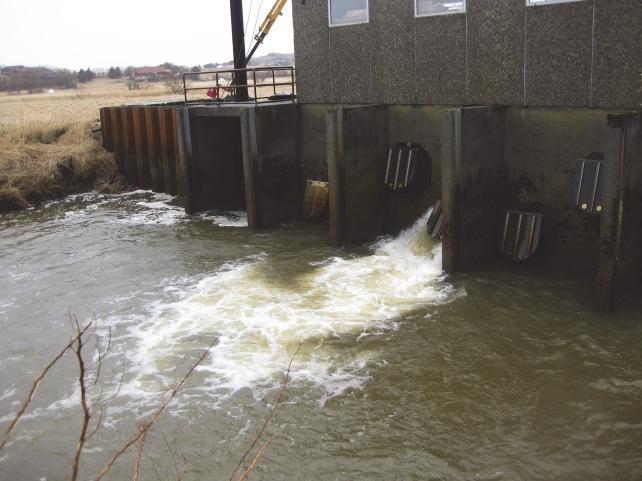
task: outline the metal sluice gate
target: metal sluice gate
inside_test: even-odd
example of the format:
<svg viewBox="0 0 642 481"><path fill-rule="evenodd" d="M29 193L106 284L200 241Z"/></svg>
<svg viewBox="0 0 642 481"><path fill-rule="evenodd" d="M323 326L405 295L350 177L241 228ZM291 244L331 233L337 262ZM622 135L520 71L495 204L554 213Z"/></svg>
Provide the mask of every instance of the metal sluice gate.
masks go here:
<svg viewBox="0 0 642 481"><path fill-rule="evenodd" d="M502 254L508 259L518 261L524 261L530 259L535 253L539 245L542 227L543 214L526 212L514 211L505 211L505 216L501 247Z"/></svg>
<svg viewBox="0 0 642 481"><path fill-rule="evenodd" d="M384 182L392 191L404 191L409 189L415 182L418 178L422 169L422 164L427 163L427 156L423 147L419 144L407 142L402 142L389 149L387 159ZM428 178L428 184L430 184L429 176L431 171L429 167L426 171Z"/></svg>

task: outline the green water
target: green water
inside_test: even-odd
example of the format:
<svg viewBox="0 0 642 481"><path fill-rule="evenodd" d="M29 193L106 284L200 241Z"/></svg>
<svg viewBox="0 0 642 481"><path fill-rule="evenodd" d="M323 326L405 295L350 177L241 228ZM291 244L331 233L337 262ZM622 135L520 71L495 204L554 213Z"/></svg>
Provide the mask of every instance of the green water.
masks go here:
<svg viewBox="0 0 642 481"><path fill-rule="evenodd" d="M139 192L120 196L82 195L22 213L0 216L0 428L4 429L36 375L70 338L69 312L83 322L95 321L103 341L111 330L112 348L102 364L100 383L90 388L93 403L102 391L92 424L102 409L102 426L90 440L81 460L81 479L93 479L107 459L135 431L137 422L154 410L210 343L214 348L151 431L144 450L141 479L176 479L184 468L184 480L227 480L273 406L292 355L301 346L293 362L285 402L278 407L261 443L274 439L249 480L642 480L642 302L634 302L610 316L595 313L583 285L550 276L503 270L474 275L443 277L440 267L440 248L427 239L420 224L394 239L382 239L376 245L343 251L329 246L326 226L290 225L258 233L245 228L243 213L219 213L190 219L165 196ZM0 454L0 480L69 480L72 458L81 425L75 358L66 355L42 384L28 414ZM131 479L133 455L128 455L113 468L110 479Z"/></svg>

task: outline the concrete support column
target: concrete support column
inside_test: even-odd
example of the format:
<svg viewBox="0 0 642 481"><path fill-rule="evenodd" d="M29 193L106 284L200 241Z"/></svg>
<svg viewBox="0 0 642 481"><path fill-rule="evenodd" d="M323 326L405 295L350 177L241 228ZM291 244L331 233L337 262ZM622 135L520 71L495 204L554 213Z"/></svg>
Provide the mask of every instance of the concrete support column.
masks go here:
<svg viewBox="0 0 642 481"><path fill-rule="evenodd" d="M503 109L491 107L472 107L452 110L445 112L442 125L442 165L443 247L443 267L446 272L452 273L468 269L477 262L494 258L499 251L499 223L506 184L503 178L505 117Z"/></svg>
<svg viewBox="0 0 642 481"><path fill-rule="evenodd" d="M326 151L328 170L328 179L330 187L329 198L330 228L330 237L333 244L339 246L345 244L345 217L343 207L343 186L341 169L340 167L343 163L343 145L340 134L343 130L342 120L343 118L343 111L340 106L338 109L330 108L326 118L326 134L327 138L326 145L327 153Z"/></svg>
<svg viewBox="0 0 642 481"><path fill-rule="evenodd" d="M248 220L248 227L255 229L259 229L261 225L256 188L256 159L258 156L258 149L257 145L255 111L254 109L245 109L240 116L242 152L242 157L246 204L246 208Z"/></svg>
<svg viewBox="0 0 642 481"><path fill-rule="evenodd" d="M597 308L603 311L609 311L613 309L619 293L625 294L636 288L640 277L639 272L641 262L640 245L642 238L642 228L639 216L642 211L642 201L640 197L642 184L642 157L642 136L639 114L608 115L608 142L604 165L603 209L601 216L598 246L597 272L594 296Z"/></svg>
<svg viewBox="0 0 642 481"><path fill-rule="evenodd" d="M333 243L337 245L359 244L374 237L382 232L382 212L385 192L384 179L388 143L386 110L386 106L356 106L354 107L341 107L335 110L329 110L326 123L328 175L330 187L330 232Z"/></svg>
<svg viewBox="0 0 642 481"><path fill-rule="evenodd" d="M442 126L442 151L441 155L442 163L441 167L442 177L442 200L443 223L442 246L442 266L445 272L452 273L459 271L460 245L460 236L461 216L460 212L461 160L461 109L445 111Z"/></svg>

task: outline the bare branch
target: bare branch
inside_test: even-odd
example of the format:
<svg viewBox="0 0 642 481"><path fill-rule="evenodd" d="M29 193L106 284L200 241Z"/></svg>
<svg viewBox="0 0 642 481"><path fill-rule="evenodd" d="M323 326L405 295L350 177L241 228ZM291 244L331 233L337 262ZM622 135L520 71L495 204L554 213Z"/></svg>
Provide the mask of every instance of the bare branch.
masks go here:
<svg viewBox="0 0 642 481"><path fill-rule="evenodd" d="M103 411L102 406L100 409L99 416L98 420L94 429L90 434L86 436L86 440L90 439L95 435L102 425Z"/></svg>
<svg viewBox="0 0 642 481"><path fill-rule="evenodd" d="M122 373L118 386L116 393L115 393L114 397L118 396L119 393L122 387L123 382L125 375L125 365L123 361L122 364Z"/></svg>
<svg viewBox="0 0 642 481"><path fill-rule="evenodd" d="M142 436L138 442L137 454L134 466L133 471L132 481L138 481L140 473L140 468L142 459L142 455L145 443L146 437L149 431L146 429Z"/></svg>
<svg viewBox="0 0 642 481"><path fill-rule="evenodd" d="M75 325L76 339L74 351L78 362L79 370L79 379L81 398L81 404L83 412L83 422L79 438L76 449L72 471L72 481L77 481L79 466L81 456L86 439L87 432L91 416L87 401L87 394L85 380L85 364L82 353L83 341L78 321L74 318Z"/></svg>
<svg viewBox="0 0 642 481"><path fill-rule="evenodd" d="M292 364L299 351L302 348L300 343L292 357L291 357L283 384L279 392L277 399L268 416L264 422L258 434L248 449L246 450L236 466L230 477L229 481L233 481L235 475L249 454L261 438L267 426L271 420L277 408L282 401L288 384L291 371Z"/></svg>
<svg viewBox="0 0 642 481"><path fill-rule="evenodd" d="M171 392L167 398L150 418L143 423L137 435L133 436L122 448L118 450L106 464L96 478L96 481L100 481L110 470L115 462L133 445L139 441L149 430L181 389L198 365L200 365L212 348L213 344L210 345L199 358L191 367L176 387Z"/></svg>
<svg viewBox="0 0 642 481"><path fill-rule="evenodd" d="M239 481L244 481L255 468L260 459L261 459L271 444L273 437L271 437L259 450L257 454L248 468L246 469L238 480Z"/></svg>
<svg viewBox="0 0 642 481"><path fill-rule="evenodd" d="M98 336L96 336L96 348L98 356L96 373L94 381L94 387L98 382L101 370L102 361L104 357L109 351L111 347L112 335L111 326L109 330L107 346L104 351L101 352L100 341Z"/></svg>
<svg viewBox="0 0 642 481"><path fill-rule="evenodd" d="M90 322L82 328L70 341L50 363L46 366L42 372L33 383L28 393L19 410L7 428L0 442L0 450L2 450L6 443L10 435L26 411L32 400L41 382L45 377L49 371L65 354L76 342L79 337L83 336L90 327L92 323Z"/></svg>

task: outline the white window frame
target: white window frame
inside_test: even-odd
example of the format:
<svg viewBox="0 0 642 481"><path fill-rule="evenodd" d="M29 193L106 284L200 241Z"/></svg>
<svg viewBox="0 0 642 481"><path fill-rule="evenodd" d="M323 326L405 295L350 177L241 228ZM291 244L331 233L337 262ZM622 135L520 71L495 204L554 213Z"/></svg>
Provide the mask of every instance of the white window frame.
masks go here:
<svg viewBox="0 0 642 481"><path fill-rule="evenodd" d="M340 27L345 26L365 24L369 23L370 19L369 14L369 0L365 0L366 4L366 19L363 21L359 21L346 23L342 23L334 24L332 21L332 0L328 0L328 21L330 27Z"/></svg>
<svg viewBox="0 0 642 481"><path fill-rule="evenodd" d="M425 14L418 14L418 0L413 0L415 17L419 18L424 17L429 17L447 15L465 14L467 10L467 0L463 0L464 7L463 10L444 12L433 13Z"/></svg>
<svg viewBox="0 0 642 481"><path fill-rule="evenodd" d="M526 6L529 7L543 6L556 4L576 2L581 1L586 1L584 0L525 0L526 2Z"/></svg>

